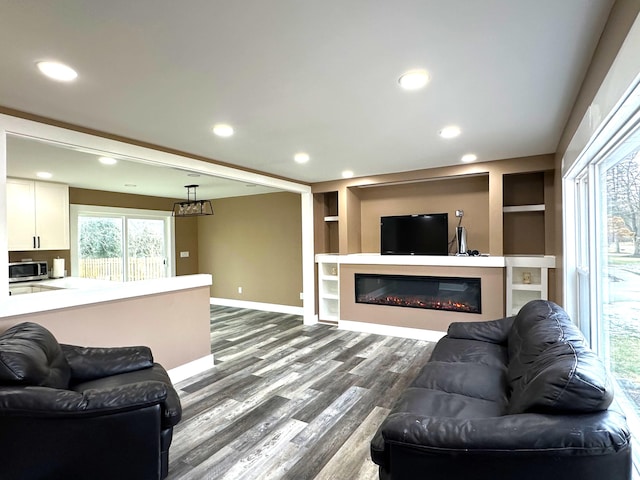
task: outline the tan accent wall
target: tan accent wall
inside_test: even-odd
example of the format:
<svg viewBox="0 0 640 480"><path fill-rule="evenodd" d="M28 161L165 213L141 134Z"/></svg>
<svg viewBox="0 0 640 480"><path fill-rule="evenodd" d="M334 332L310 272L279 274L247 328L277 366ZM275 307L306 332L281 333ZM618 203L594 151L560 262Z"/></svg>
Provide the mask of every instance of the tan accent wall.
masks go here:
<svg viewBox="0 0 640 480"><path fill-rule="evenodd" d="M455 210L460 209L464 211L462 225L467 229L468 247L483 252L489 252L489 194L488 175L483 175L462 179L458 178L384 187L359 189L361 219L362 253L380 253L380 216L431 213L449 213L449 239L454 238L458 220L455 215ZM455 253L455 243L450 253Z"/></svg>
<svg viewBox="0 0 640 480"><path fill-rule="evenodd" d="M212 274L211 296L221 298L295 306L301 306L302 276L301 202L299 194L284 192L213 200L214 216L198 218L199 272ZM240 286L243 293L237 292Z"/></svg>
<svg viewBox="0 0 640 480"><path fill-rule="evenodd" d="M0 319L0 331L4 331L11 326L26 321L38 323L51 331L60 343L64 343L85 346L100 346L104 347L142 345L150 347L156 361L162 364L167 370L207 356L211 353L210 348L209 290L206 286L190 289L62 309Z"/></svg>
<svg viewBox="0 0 640 480"><path fill-rule="evenodd" d="M414 266L372 265L357 265L343 264L340 268L340 318L344 320L400 327L421 329L445 332L451 322L465 322L496 319L504 317L504 268L454 267ZM355 303L355 273L464 277L481 278L481 299L482 313L478 314L378 305Z"/></svg>
<svg viewBox="0 0 640 480"><path fill-rule="evenodd" d="M200 273L198 262L199 255L198 232L198 222L196 217L177 217L175 220L175 253L176 275L186 275ZM184 258L180 256L180 252L188 252L189 256Z"/></svg>
<svg viewBox="0 0 640 480"><path fill-rule="evenodd" d="M174 202L179 201L178 199L148 196L75 188L69 188L70 204L104 206L126 208L131 208L164 211L171 210ZM198 273L198 247L197 218L191 217L189 218L177 218L175 224L175 249L176 275L186 275ZM189 251L189 257L181 258L179 251ZM67 268L68 272L72 270Z"/></svg>

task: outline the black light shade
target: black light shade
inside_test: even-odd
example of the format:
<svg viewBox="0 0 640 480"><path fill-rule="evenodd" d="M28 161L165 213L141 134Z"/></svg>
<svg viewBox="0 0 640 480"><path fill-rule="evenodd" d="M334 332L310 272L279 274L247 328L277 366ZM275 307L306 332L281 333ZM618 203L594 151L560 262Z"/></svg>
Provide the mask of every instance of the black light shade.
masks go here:
<svg viewBox="0 0 640 480"><path fill-rule="evenodd" d="M195 189L200 185L187 185L187 201L179 202L174 203L172 215L175 217L183 217L196 216L213 215L214 213L210 200L197 200ZM192 194L194 198L191 198Z"/></svg>

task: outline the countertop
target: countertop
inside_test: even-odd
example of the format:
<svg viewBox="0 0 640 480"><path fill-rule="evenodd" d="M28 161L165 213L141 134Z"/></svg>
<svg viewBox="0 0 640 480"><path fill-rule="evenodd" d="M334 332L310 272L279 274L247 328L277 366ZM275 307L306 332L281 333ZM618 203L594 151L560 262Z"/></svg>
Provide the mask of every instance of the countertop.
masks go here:
<svg viewBox="0 0 640 480"><path fill-rule="evenodd" d="M212 276L208 274L197 274L149 280L126 282L115 282L74 277L69 277L31 282L21 282L10 284L14 286L23 285L39 285L59 288L60 289L35 293L9 296L8 287L0 301L0 318L98 303L169 292L200 287L209 287L212 283Z"/></svg>
<svg viewBox="0 0 640 480"><path fill-rule="evenodd" d="M23 286L43 286L61 289L100 288L108 288L122 284L124 282L117 282L77 277L63 277L63 278L39 280L35 281L15 282L9 284L9 288Z"/></svg>

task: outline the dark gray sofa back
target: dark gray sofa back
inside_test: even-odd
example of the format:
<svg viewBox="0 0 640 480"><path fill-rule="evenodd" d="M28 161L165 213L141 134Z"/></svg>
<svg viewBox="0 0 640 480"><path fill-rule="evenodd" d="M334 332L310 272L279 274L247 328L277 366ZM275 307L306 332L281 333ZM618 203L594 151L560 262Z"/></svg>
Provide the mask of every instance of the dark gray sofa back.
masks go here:
<svg viewBox="0 0 640 480"><path fill-rule="evenodd" d="M582 334L569 318L564 310L553 302L542 300L536 300L529 303L522 308L514 320L512 327L508 335L508 382L511 390L508 413L541 412L547 413L572 412L593 412L607 409L613 398L612 384L604 366L594 352L589 349Z"/></svg>
<svg viewBox="0 0 640 480"><path fill-rule="evenodd" d="M68 387L70 376L70 367L57 340L49 331L40 325L32 322L24 322L8 329L0 335L0 385L41 386L61 389Z"/></svg>

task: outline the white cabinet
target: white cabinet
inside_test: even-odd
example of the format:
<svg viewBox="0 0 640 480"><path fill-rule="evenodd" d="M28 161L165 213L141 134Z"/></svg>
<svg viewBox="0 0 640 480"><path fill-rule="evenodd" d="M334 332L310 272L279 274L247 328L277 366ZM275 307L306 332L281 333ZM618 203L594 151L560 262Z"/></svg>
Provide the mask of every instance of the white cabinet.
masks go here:
<svg viewBox="0 0 640 480"><path fill-rule="evenodd" d="M506 315L513 315L517 314L521 307L531 300L538 299L548 299L548 268L555 268L555 256L505 256L506 272Z"/></svg>
<svg viewBox="0 0 640 480"><path fill-rule="evenodd" d="M7 178L7 215L8 251L35 250L64 250L69 249L69 194L67 185L21 179Z"/></svg>
<svg viewBox="0 0 640 480"><path fill-rule="evenodd" d="M319 305L319 321L337 322L339 319L339 263L329 255L320 255L317 257L318 267L318 283Z"/></svg>

